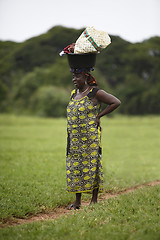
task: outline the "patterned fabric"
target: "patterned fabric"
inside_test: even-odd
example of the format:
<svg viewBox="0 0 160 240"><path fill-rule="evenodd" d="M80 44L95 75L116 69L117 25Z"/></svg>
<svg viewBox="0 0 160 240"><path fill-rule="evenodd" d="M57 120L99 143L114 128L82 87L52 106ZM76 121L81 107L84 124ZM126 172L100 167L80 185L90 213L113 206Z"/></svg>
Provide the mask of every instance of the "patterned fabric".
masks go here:
<svg viewBox="0 0 160 240"><path fill-rule="evenodd" d="M92 192L94 188L99 188L99 192L102 192L103 188L103 174L101 156L101 137L100 128L97 129L96 124L96 117L100 110L100 105L94 106L92 99L98 90L97 88L92 88L88 95L84 97L79 100L74 100L73 97L75 90L72 91L71 98L67 108L67 121L68 119L67 127L68 139L67 146L66 169L67 191L76 193L85 192Z"/></svg>
<svg viewBox="0 0 160 240"><path fill-rule="evenodd" d="M87 27L82 33L77 40L75 44L74 52L75 54L92 53L97 53L97 52L102 50L108 46L111 42L111 38L110 37L106 32L99 30L95 29L92 25L91 27Z"/></svg>

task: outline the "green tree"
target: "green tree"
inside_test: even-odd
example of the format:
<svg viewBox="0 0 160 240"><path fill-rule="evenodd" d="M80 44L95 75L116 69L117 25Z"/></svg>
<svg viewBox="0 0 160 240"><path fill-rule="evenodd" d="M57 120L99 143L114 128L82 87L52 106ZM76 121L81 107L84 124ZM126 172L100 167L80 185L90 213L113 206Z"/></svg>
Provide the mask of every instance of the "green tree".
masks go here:
<svg viewBox="0 0 160 240"><path fill-rule="evenodd" d="M69 92L68 92L62 88L50 86L43 86L38 89L31 98L30 103L30 108L32 112L33 113L39 116L48 117L62 117L66 116L66 109L69 99Z"/></svg>

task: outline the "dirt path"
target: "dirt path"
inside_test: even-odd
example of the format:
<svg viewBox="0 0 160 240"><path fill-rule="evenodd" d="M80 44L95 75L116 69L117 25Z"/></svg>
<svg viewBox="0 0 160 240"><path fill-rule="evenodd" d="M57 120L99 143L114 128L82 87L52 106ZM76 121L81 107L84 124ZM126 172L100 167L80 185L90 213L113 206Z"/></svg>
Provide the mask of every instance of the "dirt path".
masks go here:
<svg viewBox="0 0 160 240"><path fill-rule="evenodd" d="M63 215L70 214L74 214L75 210L67 210L66 207L59 207L48 213L42 213L35 215L37 216L32 216L24 218L15 218L9 219L9 221L0 225L1 228L8 227L15 225L18 225L27 223L31 223L36 221L47 220L53 220L59 218ZM160 185L160 180L156 180L156 181L149 182L125 189L115 193L107 193L107 192L100 196L99 201L108 199L113 198L122 194L126 194L130 192L132 192L136 190L147 186L150 187L157 185ZM82 202L82 206L85 206L89 204L89 202Z"/></svg>

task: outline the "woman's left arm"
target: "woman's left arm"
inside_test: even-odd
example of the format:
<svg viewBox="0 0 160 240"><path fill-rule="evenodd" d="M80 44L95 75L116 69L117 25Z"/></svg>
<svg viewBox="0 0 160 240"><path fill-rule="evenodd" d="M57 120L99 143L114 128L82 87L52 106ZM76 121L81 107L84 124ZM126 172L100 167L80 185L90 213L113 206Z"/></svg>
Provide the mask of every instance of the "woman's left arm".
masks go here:
<svg viewBox="0 0 160 240"><path fill-rule="evenodd" d="M103 90L98 90L100 91L97 91L96 95L96 99L100 102L102 102L108 105L107 107L100 112L97 116L96 123L97 121L97 126L101 125L100 124L100 118L105 115L111 112L117 108L121 103L119 99L112 95L108 93Z"/></svg>

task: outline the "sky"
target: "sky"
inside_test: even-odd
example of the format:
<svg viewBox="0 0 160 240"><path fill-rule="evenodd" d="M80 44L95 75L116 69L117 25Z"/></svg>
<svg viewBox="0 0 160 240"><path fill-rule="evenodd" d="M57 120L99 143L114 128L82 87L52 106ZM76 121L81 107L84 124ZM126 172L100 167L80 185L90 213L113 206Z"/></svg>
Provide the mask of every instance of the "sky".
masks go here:
<svg viewBox="0 0 160 240"><path fill-rule="evenodd" d="M78 0L80 1L72 0L0 0L0 40L6 41L9 40L21 42L35 36L37 36L46 32L51 28L57 25L79 29L83 27L93 26L98 29L105 31L110 35L117 35L128 41L133 42L131 43L140 42L154 36L160 36L160 0Z"/></svg>

